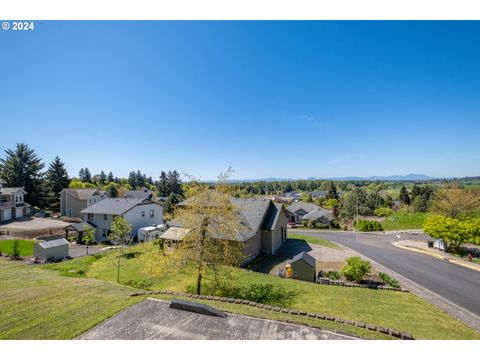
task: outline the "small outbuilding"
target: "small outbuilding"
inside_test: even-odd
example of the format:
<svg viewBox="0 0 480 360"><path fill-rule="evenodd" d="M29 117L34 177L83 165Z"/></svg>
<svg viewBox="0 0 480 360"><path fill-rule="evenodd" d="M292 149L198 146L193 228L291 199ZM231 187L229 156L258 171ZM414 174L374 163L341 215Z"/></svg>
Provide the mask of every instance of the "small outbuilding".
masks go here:
<svg viewBox="0 0 480 360"><path fill-rule="evenodd" d="M45 241L34 244L34 257L43 260L60 260L69 257L69 242L65 239L57 239L55 240Z"/></svg>
<svg viewBox="0 0 480 360"><path fill-rule="evenodd" d="M292 260L291 260L289 264L291 268L291 277L294 279L302 280L306 281L315 282L316 278L316 260L310 255L305 251L295 256Z"/></svg>

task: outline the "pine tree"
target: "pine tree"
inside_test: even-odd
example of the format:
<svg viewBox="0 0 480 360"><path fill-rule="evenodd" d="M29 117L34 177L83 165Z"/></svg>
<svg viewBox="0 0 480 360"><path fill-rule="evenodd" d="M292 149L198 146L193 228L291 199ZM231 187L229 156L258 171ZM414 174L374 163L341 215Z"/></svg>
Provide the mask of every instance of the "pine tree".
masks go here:
<svg viewBox="0 0 480 360"><path fill-rule="evenodd" d="M168 185L167 173L166 175L165 171L161 171L160 178L160 180L156 183L158 194L159 196L164 197L168 196L170 194L169 183Z"/></svg>
<svg viewBox="0 0 480 360"><path fill-rule="evenodd" d="M99 181L101 185L105 185L106 181L107 181L107 177L104 172L103 170L102 170L99 176Z"/></svg>
<svg viewBox="0 0 480 360"><path fill-rule="evenodd" d="M0 177L6 182L7 186L14 187L23 187L27 194L25 198L28 203L34 206L43 206L45 203L45 193L42 181L44 174L42 171L44 164L36 154L34 150L30 148L25 144L19 142L14 150L9 149L5 150L6 155L6 159L0 159Z"/></svg>
<svg viewBox="0 0 480 360"><path fill-rule="evenodd" d="M85 173L84 178L84 182L89 182L90 184L92 180L92 176L90 170L86 167L85 166L84 175Z"/></svg>
<svg viewBox="0 0 480 360"><path fill-rule="evenodd" d="M63 163L57 155L54 160L50 164L46 174L46 187L48 199L50 207L54 210L59 211L59 193L62 189L67 188L70 182L67 171Z"/></svg>
<svg viewBox="0 0 480 360"><path fill-rule="evenodd" d="M106 188L106 191L108 195L108 197L112 198L116 198L118 195L118 190L116 184L112 182L110 182Z"/></svg>
<svg viewBox="0 0 480 360"><path fill-rule="evenodd" d="M81 168L78 175L80 181L85 182L85 170L82 168Z"/></svg>
<svg viewBox="0 0 480 360"><path fill-rule="evenodd" d="M327 191L326 198L327 200L332 199L339 200L339 196L337 190L337 189L333 181L329 181L331 182L327 183Z"/></svg>
<svg viewBox="0 0 480 360"><path fill-rule="evenodd" d="M402 186L401 190L400 191L400 197L399 195L400 200L403 204L410 205L410 197L407 190L405 186Z"/></svg>
<svg viewBox="0 0 480 360"><path fill-rule="evenodd" d="M115 179L113 173L110 171L107 177L107 181L108 183L113 182L115 182Z"/></svg>
<svg viewBox="0 0 480 360"><path fill-rule="evenodd" d="M183 196L182 184L180 176L180 174L175 170L168 172L167 176L169 187L169 188L170 193L179 194L177 195Z"/></svg>

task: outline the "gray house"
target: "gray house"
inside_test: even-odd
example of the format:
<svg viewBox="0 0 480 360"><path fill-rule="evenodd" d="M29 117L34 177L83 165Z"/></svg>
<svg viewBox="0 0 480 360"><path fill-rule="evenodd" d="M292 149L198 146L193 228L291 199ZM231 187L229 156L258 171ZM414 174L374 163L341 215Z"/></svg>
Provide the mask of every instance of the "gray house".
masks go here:
<svg viewBox="0 0 480 360"><path fill-rule="evenodd" d="M28 193L20 187L2 187L6 183L2 180L0 180L0 222L12 220L20 218L31 215L31 206L24 202L24 196Z"/></svg>
<svg viewBox="0 0 480 360"><path fill-rule="evenodd" d="M333 216L331 212L316 205L311 203L300 202L296 202L287 207L289 217L289 221L298 224L302 224L303 220L315 220L317 223L328 224L332 221Z"/></svg>
<svg viewBox="0 0 480 360"><path fill-rule="evenodd" d="M106 192L96 189L80 188L82 189L66 188L59 193L60 197L60 212L62 216L65 216L79 218L81 217L81 211L90 206L106 198L107 196Z"/></svg>
<svg viewBox="0 0 480 360"><path fill-rule="evenodd" d="M132 198L147 199L151 200L153 195L151 191L145 188L144 188L140 190L131 190L126 192L123 197L126 198Z"/></svg>
<svg viewBox="0 0 480 360"><path fill-rule="evenodd" d="M243 225L243 230L237 234L232 234L230 238L223 240L240 241L244 242L245 262L250 261L261 253L272 255L287 241L287 230L288 216L282 204L276 203L266 199L249 199L231 198L231 202L237 210L238 221ZM177 222L171 221L170 226L180 226ZM177 206L185 206L188 200L177 204ZM180 241L180 238L176 238L175 241ZM182 234L177 232L176 236ZM169 235L171 232L167 234L168 230L165 234Z"/></svg>
<svg viewBox="0 0 480 360"><path fill-rule="evenodd" d="M315 282L316 278L316 260L310 255L304 251L296 256L290 261L290 265L292 269L292 278L295 279L307 281Z"/></svg>
<svg viewBox="0 0 480 360"><path fill-rule="evenodd" d="M96 228L96 240L100 242L107 241L110 231L112 223L117 216L123 217L132 227L132 231L131 236L134 237L137 233L138 229L149 226L160 224L163 222L163 208L157 203L147 199L129 198L106 198L81 211L83 221L91 225Z"/></svg>

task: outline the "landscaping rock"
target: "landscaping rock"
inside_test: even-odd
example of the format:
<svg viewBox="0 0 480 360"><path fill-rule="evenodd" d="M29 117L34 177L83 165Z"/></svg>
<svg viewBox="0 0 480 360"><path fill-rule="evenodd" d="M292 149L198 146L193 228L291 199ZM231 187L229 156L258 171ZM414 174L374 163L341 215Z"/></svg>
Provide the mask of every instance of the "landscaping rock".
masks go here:
<svg viewBox="0 0 480 360"><path fill-rule="evenodd" d="M234 302L236 304L241 304L242 302L242 300L240 299L235 299Z"/></svg>
<svg viewBox="0 0 480 360"><path fill-rule="evenodd" d="M320 319L325 320L326 316L322 314L316 314L316 318Z"/></svg>
<svg viewBox="0 0 480 360"><path fill-rule="evenodd" d="M266 305L265 304L264 309L268 310L272 310L272 306L268 305Z"/></svg>
<svg viewBox="0 0 480 360"><path fill-rule="evenodd" d="M357 327L364 328L366 327L365 323L361 322L355 322L355 324Z"/></svg>
<svg viewBox="0 0 480 360"><path fill-rule="evenodd" d="M301 315L307 315L307 312L303 311L299 311L298 314Z"/></svg>
<svg viewBox="0 0 480 360"><path fill-rule="evenodd" d="M345 320L345 324L352 325L356 324L355 323L354 321L349 320Z"/></svg>
<svg viewBox="0 0 480 360"><path fill-rule="evenodd" d="M245 304L249 304L250 301L248 300L242 300L242 302L240 303Z"/></svg>
<svg viewBox="0 0 480 360"><path fill-rule="evenodd" d="M401 336L400 332L392 329L389 329L389 334L394 337L398 338L402 337Z"/></svg>
<svg viewBox="0 0 480 360"><path fill-rule="evenodd" d="M389 330L383 327L378 327L377 330L381 333L386 334L390 333L387 331Z"/></svg>
<svg viewBox="0 0 480 360"><path fill-rule="evenodd" d="M330 316L326 316L325 319L329 321L335 321L335 317Z"/></svg>
<svg viewBox="0 0 480 360"><path fill-rule="evenodd" d="M230 303L234 303L235 301L235 299L233 298L228 298L228 302Z"/></svg>
<svg viewBox="0 0 480 360"><path fill-rule="evenodd" d="M296 310L289 310L290 315L291 314L298 315L298 311Z"/></svg>
<svg viewBox="0 0 480 360"><path fill-rule="evenodd" d="M400 334L403 341L404 340L414 340L413 336L409 335L411 334L401 332Z"/></svg>
<svg viewBox="0 0 480 360"><path fill-rule="evenodd" d="M287 308L281 308L281 312L284 313L288 313L289 311L289 309Z"/></svg>
<svg viewBox="0 0 480 360"><path fill-rule="evenodd" d="M340 323L344 323L345 321L345 320L340 318L336 318L336 322Z"/></svg>
<svg viewBox="0 0 480 360"><path fill-rule="evenodd" d="M313 318L315 318L317 316L313 313L307 313L307 316Z"/></svg>
<svg viewBox="0 0 480 360"><path fill-rule="evenodd" d="M375 325L367 324L366 327L368 330L376 331L377 329L377 327Z"/></svg>

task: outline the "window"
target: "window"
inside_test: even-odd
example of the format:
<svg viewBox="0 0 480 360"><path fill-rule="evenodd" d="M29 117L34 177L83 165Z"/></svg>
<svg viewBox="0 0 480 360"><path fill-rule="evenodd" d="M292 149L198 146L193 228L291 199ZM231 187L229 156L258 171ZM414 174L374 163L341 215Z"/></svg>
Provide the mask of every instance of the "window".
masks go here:
<svg viewBox="0 0 480 360"><path fill-rule="evenodd" d="M107 214L104 214L104 219L106 222L107 218Z"/></svg>
<svg viewBox="0 0 480 360"><path fill-rule="evenodd" d="M94 221L94 214L89 213L88 215L87 213L87 217L88 221Z"/></svg>
<svg viewBox="0 0 480 360"><path fill-rule="evenodd" d="M153 218L154 216L154 211L152 208L150 211L150 218Z"/></svg>
<svg viewBox="0 0 480 360"><path fill-rule="evenodd" d="M67 215L70 217L72 217L72 210L70 207L67 211Z"/></svg>
<svg viewBox="0 0 480 360"><path fill-rule="evenodd" d="M108 237L107 236L108 229L103 228L102 231L102 237L104 238Z"/></svg>
<svg viewBox="0 0 480 360"><path fill-rule="evenodd" d="M145 217L145 211L142 211L141 214L142 217Z"/></svg>

